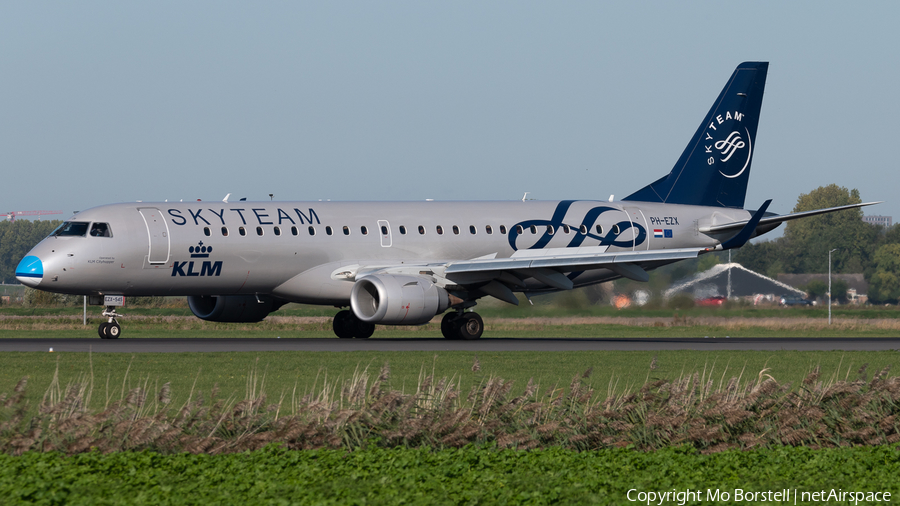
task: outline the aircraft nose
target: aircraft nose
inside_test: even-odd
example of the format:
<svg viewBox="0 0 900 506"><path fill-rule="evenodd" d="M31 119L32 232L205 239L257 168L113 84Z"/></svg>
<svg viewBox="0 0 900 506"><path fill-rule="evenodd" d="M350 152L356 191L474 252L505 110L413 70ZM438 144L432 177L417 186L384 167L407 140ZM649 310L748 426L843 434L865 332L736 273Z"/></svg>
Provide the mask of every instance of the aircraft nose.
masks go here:
<svg viewBox="0 0 900 506"><path fill-rule="evenodd" d="M15 271L15 276L22 284L33 288L40 284L43 277L43 264L38 257L29 255L23 258L18 265Z"/></svg>

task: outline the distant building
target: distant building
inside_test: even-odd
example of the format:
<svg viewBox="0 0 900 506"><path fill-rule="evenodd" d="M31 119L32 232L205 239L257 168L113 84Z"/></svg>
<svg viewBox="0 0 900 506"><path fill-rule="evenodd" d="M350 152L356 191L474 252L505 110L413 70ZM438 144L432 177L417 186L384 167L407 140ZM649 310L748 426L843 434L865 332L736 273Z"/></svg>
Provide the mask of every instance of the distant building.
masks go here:
<svg viewBox="0 0 900 506"><path fill-rule="evenodd" d="M799 288L807 286L812 280L817 280L828 283L828 275L824 273L818 274L791 274L779 273L778 280L791 286ZM855 290L855 294L867 294L869 287L865 279L863 274L832 274L832 281L839 279L847 283L848 290Z"/></svg>
<svg viewBox="0 0 900 506"><path fill-rule="evenodd" d="M865 279L863 274L832 274L832 281L837 280L843 280L848 286L846 297L851 303L864 304L868 301L867 295L869 286ZM778 274L778 280L795 287L804 287L814 280L818 280L824 283L828 282L828 274ZM837 292L833 295L838 296Z"/></svg>
<svg viewBox="0 0 900 506"><path fill-rule="evenodd" d="M883 226L888 228L892 226L892 216L872 215L867 215L862 218L863 222L869 223L875 225Z"/></svg>

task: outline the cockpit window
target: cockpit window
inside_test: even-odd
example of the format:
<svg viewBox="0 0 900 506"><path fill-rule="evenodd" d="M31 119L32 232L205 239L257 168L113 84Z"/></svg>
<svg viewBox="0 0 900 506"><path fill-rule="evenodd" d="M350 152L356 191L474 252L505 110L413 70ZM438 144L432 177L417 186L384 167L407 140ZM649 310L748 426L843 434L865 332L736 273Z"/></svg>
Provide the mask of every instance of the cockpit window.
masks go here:
<svg viewBox="0 0 900 506"><path fill-rule="evenodd" d="M67 236L78 236L82 237L86 236L88 229L89 222L65 222L50 235L56 237Z"/></svg>
<svg viewBox="0 0 900 506"><path fill-rule="evenodd" d="M92 226L90 232L91 237L110 237L112 236L110 228L107 223L99 223L95 222Z"/></svg>

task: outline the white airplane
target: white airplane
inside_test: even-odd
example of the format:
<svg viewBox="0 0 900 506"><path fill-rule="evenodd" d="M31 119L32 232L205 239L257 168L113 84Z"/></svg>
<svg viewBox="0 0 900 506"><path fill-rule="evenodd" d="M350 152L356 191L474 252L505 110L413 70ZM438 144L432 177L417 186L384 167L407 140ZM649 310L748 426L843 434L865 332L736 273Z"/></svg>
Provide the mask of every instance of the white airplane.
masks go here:
<svg viewBox="0 0 900 506"><path fill-rule="evenodd" d="M483 333L483 320L471 308L486 295L517 305L516 292L533 295L571 289L623 277L646 282L649 270L708 252L736 248L788 220L873 204L867 203L778 216L767 212L769 200L755 210L743 210L768 66L766 62L747 62L737 67L670 173L618 202L608 201L386 202L252 202L123 203L96 207L76 214L29 252L16 269L16 277L27 286L52 292L91 296L92 303L107 306L98 332L102 338L117 338L121 333L116 307L124 296L187 296L191 311L201 319L222 322L258 322L288 302L337 306L342 309L334 316L333 327L338 338L369 338L377 325L419 325L448 310L440 325L447 339L478 339Z"/></svg>

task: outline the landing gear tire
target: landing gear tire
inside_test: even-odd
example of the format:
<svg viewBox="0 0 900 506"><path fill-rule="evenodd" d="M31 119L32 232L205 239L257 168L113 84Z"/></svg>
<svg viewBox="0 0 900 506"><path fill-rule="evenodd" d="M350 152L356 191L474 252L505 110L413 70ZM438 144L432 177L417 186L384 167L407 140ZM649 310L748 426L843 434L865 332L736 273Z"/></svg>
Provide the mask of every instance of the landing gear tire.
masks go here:
<svg viewBox="0 0 900 506"><path fill-rule="evenodd" d="M478 314L473 312L465 313L450 312L443 317L441 323L441 330L442 334L446 339L455 340L472 340L481 338L484 328L483 320Z"/></svg>
<svg viewBox="0 0 900 506"><path fill-rule="evenodd" d="M466 340L471 340L480 339L484 330L484 326L482 318L477 313L472 312L468 313L464 313L460 319L459 332L460 338Z"/></svg>
<svg viewBox="0 0 900 506"><path fill-rule="evenodd" d="M350 310L341 310L335 316L333 322L333 330L337 337L342 338L356 338L365 339L371 337L376 329L374 324L361 321Z"/></svg>
<svg viewBox="0 0 900 506"><path fill-rule="evenodd" d="M121 327L117 322L107 323L106 333L108 339L117 339L121 332Z"/></svg>
<svg viewBox="0 0 900 506"><path fill-rule="evenodd" d="M375 330L375 325L357 320L357 331L354 336L355 338L366 339L372 336Z"/></svg>
<svg viewBox="0 0 900 506"><path fill-rule="evenodd" d="M108 327L110 324L106 322L102 322L99 326L98 331L99 337L102 339L108 339Z"/></svg>
<svg viewBox="0 0 900 506"><path fill-rule="evenodd" d="M336 314L333 320L333 330L338 338L353 338L356 331L356 322L358 321L351 311L347 310L342 310Z"/></svg>
<svg viewBox="0 0 900 506"><path fill-rule="evenodd" d="M456 311L451 311L444 315L441 321L441 333L446 339L453 340L457 340L461 338L459 331L460 315Z"/></svg>

